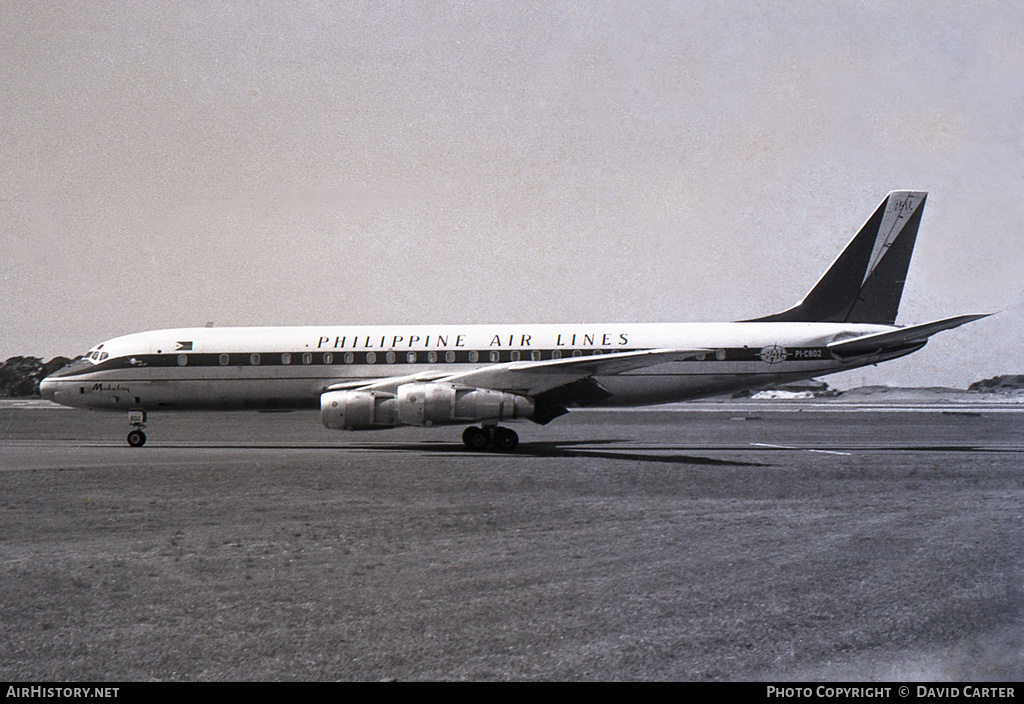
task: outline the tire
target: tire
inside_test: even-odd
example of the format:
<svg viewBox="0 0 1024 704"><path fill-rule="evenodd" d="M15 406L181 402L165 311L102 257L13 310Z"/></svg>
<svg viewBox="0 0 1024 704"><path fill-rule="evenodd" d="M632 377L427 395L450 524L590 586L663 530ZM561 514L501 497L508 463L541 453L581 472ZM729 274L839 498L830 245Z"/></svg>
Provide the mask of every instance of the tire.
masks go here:
<svg viewBox="0 0 1024 704"><path fill-rule="evenodd" d="M464 431L463 436L463 443L470 449L476 451L484 451L490 443L490 439L487 433L483 430L479 428L471 426Z"/></svg>
<svg viewBox="0 0 1024 704"><path fill-rule="evenodd" d="M514 450L519 445L519 439L517 433L511 429L505 428L496 428L493 437L492 441L496 449L506 452Z"/></svg>
<svg viewBox="0 0 1024 704"><path fill-rule="evenodd" d="M140 430L133 430L127 434L127 441L130 447L142 447L146 442L146 435Z"/></svg>

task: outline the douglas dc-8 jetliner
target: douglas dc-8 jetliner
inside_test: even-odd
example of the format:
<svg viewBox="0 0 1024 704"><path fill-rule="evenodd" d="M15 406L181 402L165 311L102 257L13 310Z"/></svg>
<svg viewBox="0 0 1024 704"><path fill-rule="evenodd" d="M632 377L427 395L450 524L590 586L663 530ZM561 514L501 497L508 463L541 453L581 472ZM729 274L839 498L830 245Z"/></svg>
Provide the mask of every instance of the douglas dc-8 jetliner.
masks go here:
<svg viewBox="0 0 1024 704"><path fill-rule="evenodd" d="M927 194L914 191L891 191L802 302L782 312L741 322L661 324L428 325L222 328L181 328L138 333L110 339L40 383L41 396L62 405L129 412L128 445L143 446L146 411L320 408L321 420L327 428L353 431L408 426L468 425L462 439L472 449L514 450L518 434L498 423L527 420L544 425L575 407L651 405L753 389L848 370L901 357L922 348L932 335L986 316L964 315L907 327L894 325Z"/></svg>

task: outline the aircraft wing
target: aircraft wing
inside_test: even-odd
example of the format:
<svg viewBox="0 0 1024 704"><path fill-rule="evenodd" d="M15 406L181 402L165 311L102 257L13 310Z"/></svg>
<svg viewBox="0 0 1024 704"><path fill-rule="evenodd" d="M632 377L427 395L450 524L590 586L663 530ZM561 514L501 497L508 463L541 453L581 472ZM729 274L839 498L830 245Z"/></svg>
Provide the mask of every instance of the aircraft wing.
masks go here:
<svg viewBox="0 0 1024 704"><path fill-rule="evenodd" d="M900 328L890 331L841 340L828 344L826 349L840 356L850 356L868 354L898 347L909 346L919 343L924 344L933 335L939 332L955 328L967 323L986 317L991 314L975 314L958 316L928 323Z"/></svg>
<svg viewBox="0 0 1024 704"><path fill-rule="evenodd" d="M655 349L566 358L554 360L509 362L491 365L469 371L442 377L439 381L472 387L510 391L532 396L590 377L620 374L632 370L674 361L679 361L702 354L715 352L713 349Z"/></svg>
<svg viewBox="0 0 1024 704"><path fill-rule="evenodd" d="M323 389L323 392L345 390L374 390L394 393L400 385L417 382L430 382L448 376L447 372L436 370L433 370L399 377L379 377L348 380L331 384Z"/></svg>
<svg viewBox="0 0 1024 704"><path fill-rule="evenodd" d="M612 395L592 377L622 374L632 370L685 359L702 354L715 353L712 349L696 348L692 349L656 349L566 358L555 360L510 362L492 365L442 378L438 381L470 387L495 389L533 397L536 409L529 420L542 425L566 413L570 407L582 407L605 400Z"/></svg>
<svg viewBox="0 0 1024 704"><path fill-rule="evenodd" d="M608 398L611 394L591 377L614 375L645 367L686 359L702 354L714 354L714 349L695 348L690 349L654 349L565 358L554 360L506 362L488 365L469 371L452 374L441 368L400 377L352 380L331 384L324 391L351 390L373 391L395 394L400 385L418 382L441 382L469 388L481 388L504 391L534 397L538 409L532 419L542 424L567 412L567 407L585 406Z"/></svg>

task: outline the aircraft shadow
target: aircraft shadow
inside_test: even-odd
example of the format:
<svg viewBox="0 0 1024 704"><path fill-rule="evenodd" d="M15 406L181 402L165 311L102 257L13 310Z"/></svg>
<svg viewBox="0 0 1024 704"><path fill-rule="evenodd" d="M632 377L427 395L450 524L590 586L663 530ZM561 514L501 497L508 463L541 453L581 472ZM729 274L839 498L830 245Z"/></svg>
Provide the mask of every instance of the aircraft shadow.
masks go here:
<svg viewBox="0 0 1024 704"><path fill-rule="evenodd" d="M590 449L596 445L612 446L626 441L617 440L555 441L521 443L513 452L481 451L470 450L461 445L442 443L409 443L382 445L350 445L343 448L395 452L405 451L421 453L502 458L506 459L527 458L549 459L556 458L585 458L698 466L762 467L769 466L762 463L720 459L676 453L677 448L666 448L670 454L630 450L627 445L621 450Z"/></svg>
<svg viewBox="0 0 1024 704"><path fill-rule="evenodd" d="M562 443L550 442L520 444L515 453L532 457L545 458L561 457L568 458L586 458L605 459L697 466L762 467L766 465L759 463L728 460L681 454L658 454L639 451L608 451L566 447Z"/></svg>
<svg viewBox="0 0 1024 704"><path fill-rule="evenodd" d="M684 454L685 448L674 446L663 447L656 450L640 450L631 448L628 440L605 440L523 442L513 452L485 451L473 451L461 444L435 441L431 442L398 443L320 444L261 443L250 445L235 443L204 443L200 445L172 442L158 444L165 449L286 450L334 450L397 454L402 453L456 457L476 457L512 460L525 459L585 458L695 466L766 467L771 464L722 459Z"/></svg>

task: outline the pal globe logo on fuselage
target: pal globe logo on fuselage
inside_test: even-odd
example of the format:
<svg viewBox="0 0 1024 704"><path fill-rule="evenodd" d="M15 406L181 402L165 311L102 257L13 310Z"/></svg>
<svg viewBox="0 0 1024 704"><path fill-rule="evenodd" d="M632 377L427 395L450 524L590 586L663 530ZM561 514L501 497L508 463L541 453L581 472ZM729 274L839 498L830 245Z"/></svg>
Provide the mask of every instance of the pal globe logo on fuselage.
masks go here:
<svg viewBox="0 0 1024 704"><path fill-rule="evenodd" d="M759 354L761 360L770 365L783 362L787 359L788 353L784 347L777 345L772 345L762 348Z"/></svg>

